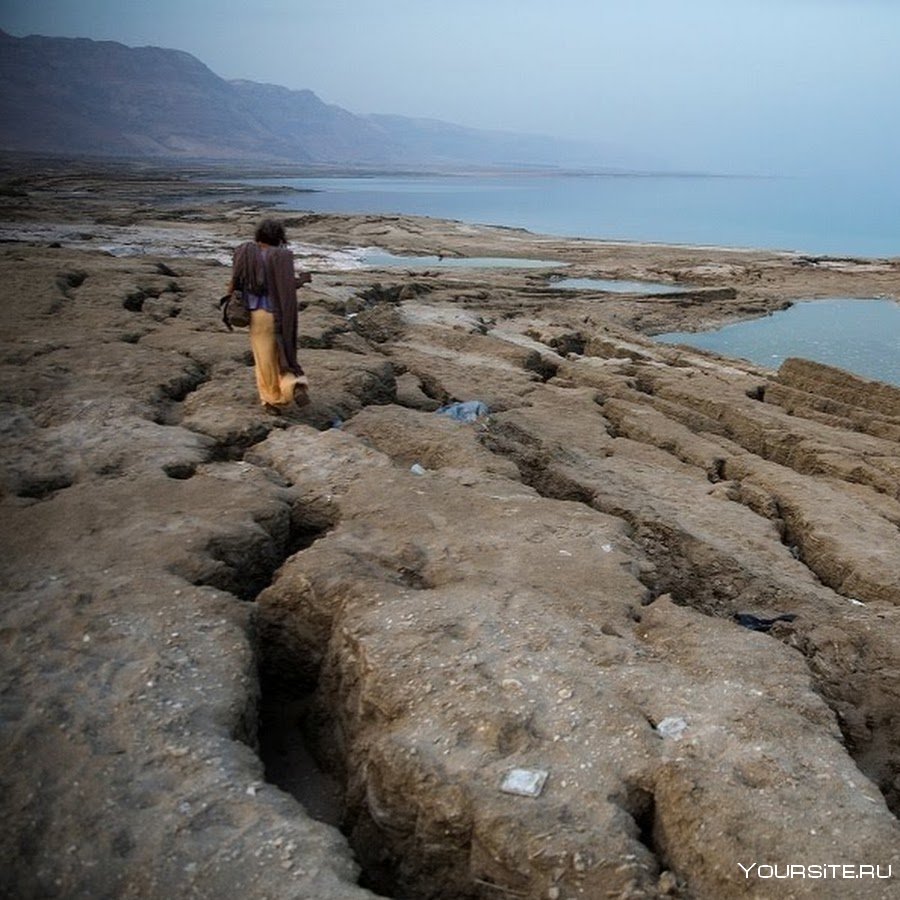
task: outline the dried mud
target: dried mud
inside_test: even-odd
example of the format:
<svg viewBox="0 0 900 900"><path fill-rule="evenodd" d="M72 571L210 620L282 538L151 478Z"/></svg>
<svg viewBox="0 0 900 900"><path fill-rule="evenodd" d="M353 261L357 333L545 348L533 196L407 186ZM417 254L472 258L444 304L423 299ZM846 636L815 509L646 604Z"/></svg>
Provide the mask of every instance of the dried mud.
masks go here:
<svg viewBox="0 0 900 900"><path fill-rule="evenodd" d="M301 295L301 358L311 381L311 405L275 418L257 405L246 336L222 328L215 302L228 278L227 255L264 212L232 185L162 172L15 165L2 195L2 267L3 647L0 890L8 897L502 898L900 897L900 390L798 359L775 370L652 342L652 334L769 313L802 296L900 296L900 261L818 259L791 254L571 240L406 216L285 215L300 261L316 273ZM346 250L370 245L401 254L527 257L567 262L567 274L690 285L676 294L633 296L557 289L554 269L339 269ZM443 403L482 401L491 413L467 424L434 413ZM536 797L500 789L519 768L543 780ZM847 865L860 877L811 877L809 868ZM795 872L790 881L745 874L752 865Z"/></svg>

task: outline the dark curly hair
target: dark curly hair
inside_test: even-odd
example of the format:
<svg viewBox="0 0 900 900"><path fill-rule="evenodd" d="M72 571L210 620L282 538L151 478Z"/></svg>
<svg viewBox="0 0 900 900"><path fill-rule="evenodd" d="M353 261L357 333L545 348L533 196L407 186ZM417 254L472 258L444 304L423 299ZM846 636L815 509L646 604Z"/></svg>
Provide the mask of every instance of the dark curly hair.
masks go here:
<svg viewBox="0 0 900 900"><path fill-rule="evenodd" d="M286 244L287 240L283 223L274 219L264 219L258 225L255 232L255 241L277 247Z"/></svg>

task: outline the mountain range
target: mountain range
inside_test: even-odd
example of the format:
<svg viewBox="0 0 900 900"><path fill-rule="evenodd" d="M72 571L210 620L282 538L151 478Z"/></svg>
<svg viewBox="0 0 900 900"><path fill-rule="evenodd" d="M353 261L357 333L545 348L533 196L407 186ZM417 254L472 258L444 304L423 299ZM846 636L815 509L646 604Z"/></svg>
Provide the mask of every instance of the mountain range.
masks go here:
<svg viewBox="0 0 900 900"><path fill-rule="evenodd" d="M384 115L358 115L324 102L314 92L243 80L224 80L193 56L183 51L153 47L129 47L116 42L36 36L16 37L0 30L0 150L30 153L341 166L444 167L534 166L609 169L623 164L608 147L552 137L475 129L434 120Z"/></svg>

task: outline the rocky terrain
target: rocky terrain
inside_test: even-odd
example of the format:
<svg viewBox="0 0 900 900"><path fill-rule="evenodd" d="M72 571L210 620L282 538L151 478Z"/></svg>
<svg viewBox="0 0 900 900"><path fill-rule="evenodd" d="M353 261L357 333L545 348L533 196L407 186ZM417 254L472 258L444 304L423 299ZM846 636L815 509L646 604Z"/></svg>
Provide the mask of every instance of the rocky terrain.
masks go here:
<svg viewBox="0 0 900 900"><path fill-rule="evenodd" d="M155 174L74 170L7 177L0 220L2 283L2 725L0 893L15 898L548 898L900 898L900 390L798 359L774 371L652 341L651 334L768 313L801 296L900 296L900 260L840 260L768 253L567 240L409 217L291 215L286 221L301 264L316 273L301 295L301 358L311 380L311 406L277 417L257 405L247 335L224 330L217 309L231 249L263 213L232 187ZM662 281L686 288L658 297L560 291L553 269L347 269L346 249L371 246L406 254L529 257L566 262L570 274ZM443 404L479 400L489 412L468 423L436 412Z"/></svg>

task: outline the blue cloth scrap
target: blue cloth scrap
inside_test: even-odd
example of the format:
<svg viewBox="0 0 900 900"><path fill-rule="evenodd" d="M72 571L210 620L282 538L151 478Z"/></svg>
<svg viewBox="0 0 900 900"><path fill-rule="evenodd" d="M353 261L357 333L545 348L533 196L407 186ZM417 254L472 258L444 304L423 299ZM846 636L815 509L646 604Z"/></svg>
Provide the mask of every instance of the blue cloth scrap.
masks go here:
<svg viewBox="0 0 900 900"><path fill-rule="evenodd" d="M457 421L468 423L473 423L480 417L489 415L490 411L489 407L484 403L478 400L474 401L460 402L446 405L436 410L437 414L445 415Z"/></svg>

